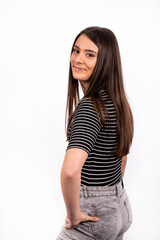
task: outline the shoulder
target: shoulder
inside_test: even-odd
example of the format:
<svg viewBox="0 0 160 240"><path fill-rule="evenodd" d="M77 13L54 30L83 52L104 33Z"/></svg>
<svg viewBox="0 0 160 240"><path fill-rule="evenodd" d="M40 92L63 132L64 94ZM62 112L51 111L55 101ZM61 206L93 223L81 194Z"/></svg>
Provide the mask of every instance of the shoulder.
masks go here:
<svg viewBox="0 0 160 240"><path fill-rule="evenodd" d="M96 108L95 107L92 99L90 98L92 97L85 97L87 98L82 98L79 102L76 110L76 114L78 114L82 113L86 116L93 115L93 116L97 116Z"/></svg>
<svg viewBox="0 0 160 240"><path fill-rule="evenodd" d="M88 127L89 128L94 128L99 129L100 127L100 122L99 115L98 115L94 106L94 104L91 98L87 97L80 100L76 109L75 114L73 118L73 126L84 126L84 125Z"/></svg>
<svg viewBox="0 0 160 240"><path fill-rule="evenodd" d="M86 97L84 98L83 98L79 101L78 106L82 106L93 105L93 101L92 101L91 97Z"/></svg>

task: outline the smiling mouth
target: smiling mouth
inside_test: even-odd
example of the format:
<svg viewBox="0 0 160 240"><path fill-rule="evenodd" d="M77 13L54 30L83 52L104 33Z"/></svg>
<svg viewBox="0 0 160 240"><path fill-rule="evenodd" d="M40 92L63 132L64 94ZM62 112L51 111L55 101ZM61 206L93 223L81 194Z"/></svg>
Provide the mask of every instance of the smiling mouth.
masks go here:
<svg viewBox="0 0 160 240"><path fill-rule="evenodd" d="M85 71L86 71L86 69L77 67L75 66L73 66L74 71L78 72Z"/></svg>

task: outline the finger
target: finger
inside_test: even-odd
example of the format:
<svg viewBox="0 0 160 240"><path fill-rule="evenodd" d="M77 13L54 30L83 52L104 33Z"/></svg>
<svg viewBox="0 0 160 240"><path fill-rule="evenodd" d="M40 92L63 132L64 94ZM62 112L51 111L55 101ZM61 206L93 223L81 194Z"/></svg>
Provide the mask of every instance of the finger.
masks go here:
<svg viewBox="0 0 160 240"><path fill-rule="evenodd" d="M69 229L73 228L72 227L72 225L70 223L66 225L65 224L64 228Z"/></svg>
<svg viewBox="0 0 160 240"><path fill-rule="evenodd" d="M70 228L69 224L68 224L63 227L66 229L70 229Z"/></svg>
<svg viewBox="0 0 160 240"><path fill-rule="evenodd" d="M70 220L66 218L65 220L68 224L70 221Z"/></svg>
<svg viewBox="0 0 160 240"><path fill-rule="evenodd" d="M87 220L95 222L100 220L100 218L92 216L86 216L86 220L89 221Z"/></svg>
<svg viewBox="0 0 160 240"><path fill-rule="evenodd" d="M64 227L66 228L70 228L71 222L70 224L70 220L66 218L65 221L65 223Z"/></svg>

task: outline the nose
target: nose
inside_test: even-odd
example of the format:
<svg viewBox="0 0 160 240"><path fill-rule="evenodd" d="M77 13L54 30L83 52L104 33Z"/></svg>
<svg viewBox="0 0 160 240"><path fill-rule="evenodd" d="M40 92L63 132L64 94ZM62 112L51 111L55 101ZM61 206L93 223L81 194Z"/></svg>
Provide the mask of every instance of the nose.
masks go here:
<svg viewBox="0 0 160 240"><path fill-rule="evenodd" d="M84 62L83 54L81 53L79 53L76 57L75 61L76 63L80 63L80 64Z"/></svg>

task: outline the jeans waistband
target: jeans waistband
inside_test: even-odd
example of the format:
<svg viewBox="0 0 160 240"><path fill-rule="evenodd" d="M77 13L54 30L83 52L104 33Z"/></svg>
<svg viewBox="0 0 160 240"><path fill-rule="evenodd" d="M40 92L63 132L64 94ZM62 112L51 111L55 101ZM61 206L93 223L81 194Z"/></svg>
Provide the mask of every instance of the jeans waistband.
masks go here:
<svg viewBox="0 0 160 240"><path fill-rule="evenodd" d="M89 197L106 196L113 196L118 195L121 191L122 193L122 191L124 187L123 181L122 179L119 183L113 186L89 186L81 185L80 188L80 197Z"/></svg>

